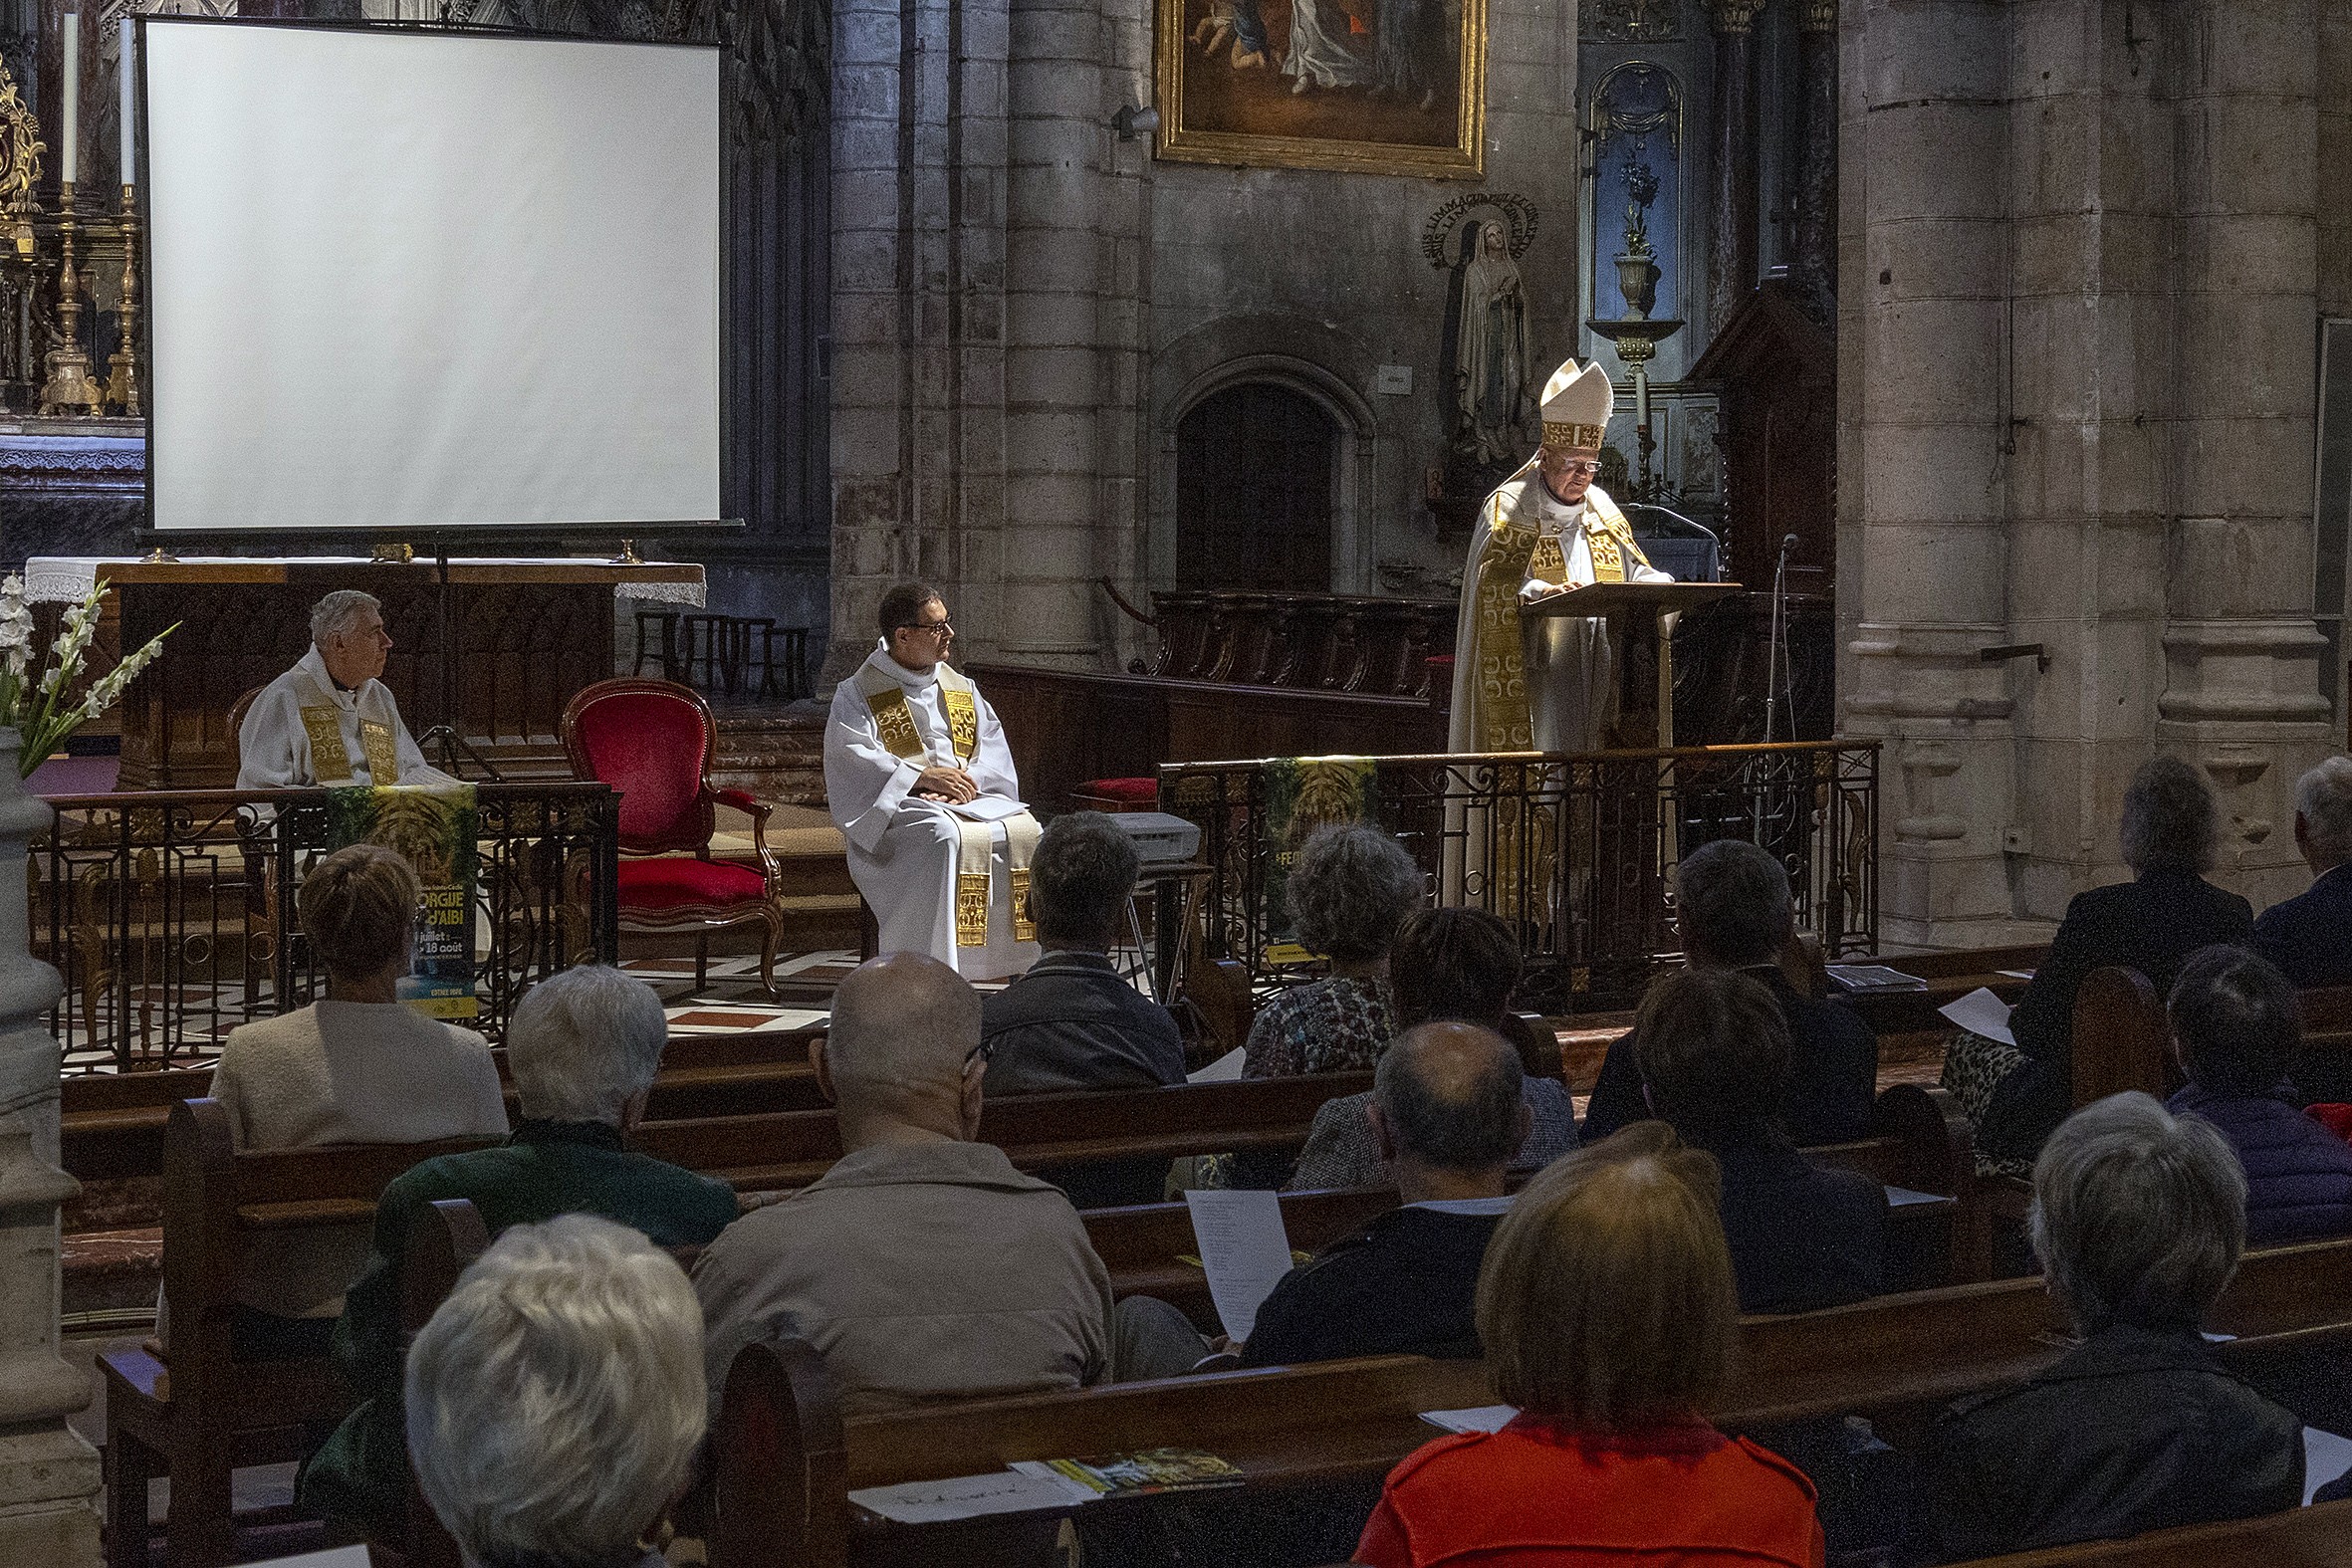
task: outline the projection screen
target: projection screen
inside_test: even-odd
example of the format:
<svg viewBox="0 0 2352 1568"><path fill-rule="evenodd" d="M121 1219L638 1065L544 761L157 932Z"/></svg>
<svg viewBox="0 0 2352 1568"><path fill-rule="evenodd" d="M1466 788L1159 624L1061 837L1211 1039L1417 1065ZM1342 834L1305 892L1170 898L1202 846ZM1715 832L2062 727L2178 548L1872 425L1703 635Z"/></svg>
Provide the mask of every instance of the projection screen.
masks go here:
<svg viewBox="0 0 2352 1568"><path fill-rule="evenodd" d="M151 524L158 529L402 529L708 521L719 518L721 210L720 80L716 48L366 28L329 29L150 16L141 22L148 262Z"/></svg>

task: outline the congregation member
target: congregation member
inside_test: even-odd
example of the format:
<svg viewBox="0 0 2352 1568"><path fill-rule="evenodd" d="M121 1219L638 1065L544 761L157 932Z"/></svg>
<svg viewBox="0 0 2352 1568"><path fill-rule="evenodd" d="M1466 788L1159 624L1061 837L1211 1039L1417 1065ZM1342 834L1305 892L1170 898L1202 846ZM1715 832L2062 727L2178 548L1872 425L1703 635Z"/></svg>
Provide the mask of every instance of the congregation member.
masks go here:
<svg viewBox="0 0 2352 1568"><path fill-rule="evenodd" d="M2034 1167L2028 1229L2051 1294L2066 1312L2081 1342L2045 1370L2012 1388L1961 1401L1936 1425L1926 1461L1929 1547L1941 1561L1956 1561L2267 1513L2299 1504L2305 1475L2301 1423L2227 1370L2200 1335L2201 1324L2235 1269L2243 1241L2246 1183L2221 1132L2195 1116L2176 1117L2148 1096L2135 1092L2108 1097L2071 1115L2046 1141Z"/></svg>
<svg viewBox="0 0 2352 1568"><path fill-rule="evenodd" d="M429 766L403 723L390 690L379 680L392 645L376 597L356 589L340 589L323 596L311 614L312 646L293 667L261 690L238 728L240 762L237 789L323 785L400 784L447 788L461 782Z"/></svg>
<svg viewBox="0 0 2352 1568"><path fill-rule="evenodd" d="M2296 987L2304 989L2352 985L2352 757L2331 757L2303 775L2296 788L2294 833L2296 845L2315 877L2307 891L2270 907L2253 923L2253 947Z"/></svg>
<svg viewBox="0 0 2352 1568"><path fill-rule="evenodd" d="M1283 991L1258 1009L1247 1039L1244 1076L1258 1078L1369 1068L1397 1031L1390 983L1390 949L1402 923L1424 901L1425 877L1399 843L1387 833L1365 824L1324 824L1310 833L1299 849L1283 889L1299 947L1330 961L1327 979Z"/></svg>
<svg viewBox="0 0 2352 1568"><path fill-rule="evenodd" d="M2140 766L2126 789L2121 812L2121 853L2135 880L2087 890L2071 900L2046 956L2008 1018L2013 1046L1963 1032L1947 1051L1942 1081L1974 1123L1980 1160L1997 1166L2028 1164L2071 1107L2071 1013L2081 982L2095 969L2116 965L2142 973L2160 997L2168 995L2188 955L2213 943L2247 943L2254 923L2248 901L2204 880L2219 851L2219 804L2203 774L2182 759L2162 755Z"/></svg>
<svg viewBox="0 0 2352 1568"><path fill-rule="evenodd" d="M515 1008L505 1040L522 1119L503 1146L426 1160L388 1184L379 1200L370 1257L349 1295L332 1344L337 1366L360 1402L301 1470L297 1493L304 1508L378 1539L397 1526L403 1506L400 1310L405 1243L411 1222L435 1200L468 1198L491 1233L573 1213L600 1216L640 1232L658 1246L700 1244L713 1239L738 1212L729 1186L624 1148L626 1131L641 1117L667 1037L660 1000L648 986L612 968L583 965L538 982Z"/></svg>
<svg viewBox="0 0 2352 1568"><path fill-rule="evenodd" d="M1529 1184L1495 1233L1477 1292L1477 1322L1498 1398L1519 1410L1501 1432L1443 1437L1419 1449L1392 1471L1353 1557L1368 1568L1549 1568L1566 1562L1645 1561L1715 1568L1820 1568L1826 1553L1810 1483L1796 1467L1750 1441L1721 1434L1701 1414L1726 1385L1736 1330L1733 1268L1716 1211L1714 1162L1656 1123L1645 1123L1563 1158Z"/></svg>
<svg viewBox="0 0 2352 1568"><path fill-rule="evenodd" d="M687 1486L706 1428L699 1305L678 1263L634 1231L591 1216L571 1215L508 1230L464 1274L414 1339L404 1373L406 1442L419 1489L470 1565L487 1568L660 1568L669 1510Z"/></svg>
<svg viewBox="0 0 2352 1568"><path fill-rule="evenodd" d="M1070 1202L1052 1185L1017 1172L1001 1149L977 1140L985 1077L979 997L952 969L922 954L895 954L864 963L840 983L827 1035L812 1047L821 1086L836 1108L844 1156L813 1185L735 1222L697 1258L692 1277L707 1320L706 1367L714 1401L736 1354L749 1344L787 1336L800 1337L823 1359L848 1413L897 1408L919 1401L1068 1389L1108 1380L1115 1367L1110 1279Z"/></svg>
<svg viewBox="0 0 2352 1568"><path fill-rule="evenodd" d="M1468 1022L1432 1022L1408 1029L1381 1055L1367 1120L1381 1157L1393 1173L1401 1204L1285 1276L1260 1308L1243 1354L1243 1364L1257 1367L1393 1353L1475 1360L1480 1354L1475 1317L1476 1284L1487 1247L1512 1201L1506 1196L1507 1163L1526 1138L1531 1118L1521 1096L1522 1068L1517 1051L1494 1030Z"/></svg>
<svg viewBox="0 0 2352 1568"><path fill-rule="evenodd" d="M1795 1312L1859 1300L1882 1291L1888 1201L1883 1186L1861 1174L1818 1165L1805 1157L1778 1124L1775 1109L1784 1103L1790 1045L1779 1004L1762 983L1741 972L1695 969L1664 975L1646 993L1634 1025L1647 1104L1687 1143L1712 1155L1721 1169L1721 1214L1743 1312Z"/></svg>
<svg viewBox="0 0 2352 1568"><path fill-rule="evenodd" d="M827 808L844 839L849 874L878 922L879 951L923 953L976 981L1000 978L1026 969L1039 956L1016 886L1028 873L1041 828L1021 801L1016 767L996 713L970 680L945 662L955 633L940 590L921 582L900 582L884 592L878 606L879 639L863 663L834 690L823 746Z"/></svg>
<svg viewBox="0 0 2352 1568"><path fill-rule="evenodd" d="M299 923L328 979L325 998L299 1010L239 1025L227 1038L207 1092L227 1113L233 1149L262 1150L362 1143L420 1143L464 1137L500 1138L509 1131L496 1065L482 1035L424 1015L395 1000L398 980L408 974L421 886L406 859L381 846L357 843L325 856L308 872L296 896ZM232 1319L232 1347L240 1360L325 1355L346 1291L368 1259L368 1227L362 1225L305 1233L254 1254L240 1274L242 1301Z"/></svg>
<svg viewBox="0 0 2352 1568"><path fill-rule="evenodd" d="M1815 1000L1793 987L1781 966L1794 941L1794 903L1786 870L1765 849L1746 840L1724 839L1702 846L1680 861L1675 880L1676 920L1687 963L1694 969L1750 975L1769 993L1780 1014L1790 1043L1789 1073L1777 1110L1788 1136L1800 1147L1840 1143L1871 1136L1879 1050L1873 1030L1853 1009L1840 1002ZM1587 1107L1584 1137L1603 1138L1649 1114L1642 1101L1637 1029L1609 1045Z"/></svg>
<svg viewBox="0 0 2352 1568"><path fill-rule="evenodd" d="M1100 812L1071 812L1048 824L1030 865L1029 899L1042 957L1023 975L982 1004L982 1041L988 1064L983 1088L988 1097L1058 1091L1132 1089L1183 1082L1184 1044L1168 1008L1142 995L1118 973L1110 958L1141 866L1133 841Z"/></svg>
<svg viewBox="0 0 2352 1568"><path fill-rule="evenodd" d="M1524 968L1519 945L1509 926L1491 913L1466 906L1417 911L1402 924L1391 950L1391 979L1394 1013L1401 1029L1443 1020L1476 1023L1503 1033L1509 1025L1509 1003ZM1371 1121L1374 1093L1369 1092L1328 1100L1318 1111L1288 1187L1296 1190L1377 1185L1391 1180ZM1537 1170L1574 1146L1576 1135L1572 1099L1557 1078L1522 1074L1521 1095L1530 1129L1508 1163L1513 1170Z"/></svg>
<svg viewBox="0 0 2352 1568"><path fill-rule="evenodd" d="M2271 963L2243 949L2215 945L2191 955L2170 995L2167 1011L2175 1052L2190 1082L2166 1103L2172 1113L2198 1116L2220 1130L2242 1169L2246 1184L2245 1238L2248 1244L2267 1244L2352 1233L2352 1146L2304 1113L2286 1077L2301 1038L2296 991Z"/></svg>

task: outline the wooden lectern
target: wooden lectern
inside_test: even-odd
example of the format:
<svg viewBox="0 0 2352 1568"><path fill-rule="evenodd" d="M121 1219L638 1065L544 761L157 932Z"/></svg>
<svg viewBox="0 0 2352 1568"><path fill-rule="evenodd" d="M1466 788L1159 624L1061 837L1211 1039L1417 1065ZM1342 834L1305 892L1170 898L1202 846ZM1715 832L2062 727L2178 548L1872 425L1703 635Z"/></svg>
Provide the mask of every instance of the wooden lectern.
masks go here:
<svg viewBox="0 0 2352 1568"><path fill-rule="evenodd" d="M1522 606L1523 621L1561 617L1608 618L1618 653L1619 703L1611 749L1636 750L1671 749L1674 745L1672 668L1669 653L1672 616L1747 590L1737 582L1615 582L1576 587Z"/></svg>

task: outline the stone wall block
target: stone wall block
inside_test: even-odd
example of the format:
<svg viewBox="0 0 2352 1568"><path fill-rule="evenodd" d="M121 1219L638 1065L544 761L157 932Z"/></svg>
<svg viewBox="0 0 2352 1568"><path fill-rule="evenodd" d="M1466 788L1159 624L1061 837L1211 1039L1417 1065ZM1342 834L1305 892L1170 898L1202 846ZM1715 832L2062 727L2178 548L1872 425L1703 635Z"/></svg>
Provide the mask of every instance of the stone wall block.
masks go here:
<svg viewBox="0 0 2352 1568"><path fill-rule="evenodd" d="M1868 316L1864 368L1873 388L1871 415L1876 420L1963 424L1993 414L1999 389L1999 346L2003 324L2000 304L1995 300L1928 298L1872 307Z"/></svg>
<svg viewBox="0 0 2352 1568"><path fill-rule="evenodd" d="M2301 485L2300 513L2308 516L2312 433L2309 418L2288 417L2232 419L2217 417L2183 422L2171 433L2170 450L2159 462L2172 475L2170 507L2186 513L2240 518L2283 515L2298 503L2289 494L2289 475Z"/></svg>
<svg viewBox="0 0 2352 1568"><path fill-rule="evenodd" d="M1864 8L1867 29L1861 63L1861 89L1871 105L1931 100L1997 100L2006 95L2008 65L1998 0L1872 0Z"/></svg>
<svg viewBox="0 0 2352 1568"><path fill-rule="evenodd" d="M1867 153L1873 167L1866 195L1866 214L1874 223L1921 216L2004 219L2007 209L2007 115L1999 109L1970 104L1926 103L1873 111L1867 122Z"/></svg>
<svg viewBox="0 0 2352 1568"><path fill-rule="evenodd" d="M2218 622L2239 617L2262 623L2284 611L2307 617L2310 612L2311 574L2311 538L2308 520L2255 522L2217 516L2194 516L2175 519L2167 539L2168 611L2176 621Z"/></svg>

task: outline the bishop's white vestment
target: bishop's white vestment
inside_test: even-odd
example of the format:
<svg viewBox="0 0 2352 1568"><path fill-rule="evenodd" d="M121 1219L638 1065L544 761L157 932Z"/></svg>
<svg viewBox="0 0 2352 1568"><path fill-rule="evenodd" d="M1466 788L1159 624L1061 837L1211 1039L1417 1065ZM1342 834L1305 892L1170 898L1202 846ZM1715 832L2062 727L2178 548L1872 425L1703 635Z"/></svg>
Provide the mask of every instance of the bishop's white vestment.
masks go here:
<svg viewBox="0 0 2352 1568"><path fill-rule="evenodd" d="M248 789L319 785L336 786L393 784L440 788L459 786L461 782L429 766L402 721L391 693L380 680L370 679L354 691L337 686L314 645L293 668L264 688L248 710L239 733L240 767L236 787Z"/></svg>
<svg viewBox="0 0 2352 1568"><path fill-rule="evenodd" d="M999 978L1027 969L1039 954L1025 909L1029 859L1041 828L1020 801L1017 772L997 715L971 682L944 663L918 673L895 663L880 640L866 662L834 692L823 746L828 810L844 837L850 875L878 920L881 952L918 951L950 965L970 981ZM933 766L961 768L981 790L977 800L957 806L912 794L921 772Z"/></svg>
<svg viewBox="0 0 2352 1568"><path fill-rule="evenodd" d="M1618 680L1616 653L1605 617L1555 617L1523 621L1521 605L1556 590L1607 581L1665 582L1675 579L1647 563L1620 510L1598 486L1588 487L1584 501L1570 506L1553 497L1532 459L1487 499L1464 571L1448 746L1453 753L1542 752L1584 754L1606 748L1617 714Z"/></svg>

